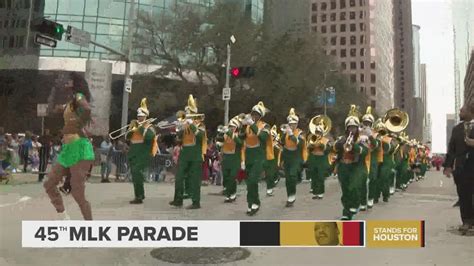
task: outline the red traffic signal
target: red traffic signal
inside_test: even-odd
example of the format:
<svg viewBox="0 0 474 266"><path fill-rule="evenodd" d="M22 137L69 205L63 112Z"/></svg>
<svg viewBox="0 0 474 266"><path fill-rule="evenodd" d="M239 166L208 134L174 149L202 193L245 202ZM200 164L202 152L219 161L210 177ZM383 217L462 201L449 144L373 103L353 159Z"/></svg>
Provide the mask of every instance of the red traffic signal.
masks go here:
<svg viewBox="0 0 474 266"><path fill-rule="evenodd" d="M246 66L247 67L235 67L231 69L230 74L235 78L249 78L254 76L255 72L255 71L254 67L250 67Z"/></svg>

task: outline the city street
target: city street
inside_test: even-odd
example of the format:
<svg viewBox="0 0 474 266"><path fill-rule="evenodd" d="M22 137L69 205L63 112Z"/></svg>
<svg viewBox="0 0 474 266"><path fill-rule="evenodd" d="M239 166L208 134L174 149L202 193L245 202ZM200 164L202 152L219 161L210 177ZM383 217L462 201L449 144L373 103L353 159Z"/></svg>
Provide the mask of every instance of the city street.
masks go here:
<svg viewBox="0 0 474 266"><path fill-rule="evenodd" d="M250 248L250 255L247 259L231 263L226 265L418 265L470 265L474 259L474 236L460 236L455 229L460 222L458 209L451 206L457 200L453 180L443 177L440 172L430 171L424 180L414 183L404 192L397 192L388 203L380 203L373 209L355 217L356 219L379 220L426 220L426 247L415 249L324 248ZM251 219L260 220L337 219L341 214L340 189L336 180L332 177L327 183L326 197L322 200L312 200L309 191L309 183L303 183L298 186L297 200L293 208L285 208L286 194L283 181L279 183L274 197L264 197L264 183L260 184L262 204L260 212L254 217L246 217L245 186L241 184L238 188L240 196L234 204L224 204L220 186L202 187L202 210L190 210L171 208L168 204L173 194L173 185L169 183L160 183L146 184L146 199L143 205L131 205L127 203L132 197L132 183L99 184L96 179L87 185L87 196L92 205L94 220L242 220ZM47 220L54 219L55 213L41 185L33 182L33 177L17 175L13 185L0 185L0 265L167 265L174 265L157 260L150 255L151 249L34 249L21 247L21 220ZM82 219L79 209L70 195L65 199L66 207L72 219Z"/></svg>

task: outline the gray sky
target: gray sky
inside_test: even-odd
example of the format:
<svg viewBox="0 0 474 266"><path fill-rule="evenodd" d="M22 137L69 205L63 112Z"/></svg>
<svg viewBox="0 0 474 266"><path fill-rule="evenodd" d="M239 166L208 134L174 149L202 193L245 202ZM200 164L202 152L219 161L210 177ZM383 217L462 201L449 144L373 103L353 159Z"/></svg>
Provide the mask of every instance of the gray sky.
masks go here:
<svg viewBox="0 0 474 266"><path fill-rule="evenodd" d="M412 0L412 23L421 26L420 36L421 63L427 64L427 92L428 102L427 107L432 119L432 137L433 143L432 148L433 152L446 152L446 113L454 113L454 59L452 21L452 16L450 4L450 0Z"/></svg>

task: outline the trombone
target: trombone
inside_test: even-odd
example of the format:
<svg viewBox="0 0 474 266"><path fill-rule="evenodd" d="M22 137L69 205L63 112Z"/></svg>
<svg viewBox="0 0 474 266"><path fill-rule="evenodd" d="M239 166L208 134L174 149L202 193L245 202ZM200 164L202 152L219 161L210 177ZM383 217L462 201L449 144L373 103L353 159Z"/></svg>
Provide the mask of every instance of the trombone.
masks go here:
<svg viewBox="0 0 474 266"><path fill-rule="evenodd" d="M141 126L148 123L152 123L158 118L150 118L138 123L138 125L130 129L131 123L130 123L127 125L120 128L109 133L109 137L111 140L115 140L120 138L135 130Z"/></svg>

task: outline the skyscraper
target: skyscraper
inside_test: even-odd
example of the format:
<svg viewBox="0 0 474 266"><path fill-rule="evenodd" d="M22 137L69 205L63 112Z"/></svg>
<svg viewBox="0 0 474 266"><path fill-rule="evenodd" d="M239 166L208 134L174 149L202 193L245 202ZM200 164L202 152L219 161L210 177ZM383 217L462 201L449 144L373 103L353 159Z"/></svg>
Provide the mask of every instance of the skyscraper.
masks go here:
<svg viewBox="0 0 474 266"><path fill-rule="evenodd" d="M310 12L310 0L295 0L291 1L283 0L266 0L264 4L264 27L266 36L270 38L276 38L287 33L291 36L298 36L310 34L310 24L309 20Z"/></svg>
<svg viewBox="0 0 474 266"><path fill-rule="evenodd" d="M392 0L313 0L311 7L311 31L321 36L323 43L328 54L333 55L344 73L348 74L352 83L357 84L359 89L367 95L367 103L374 107L381 114L394 106L394 28L393 24L394 8Z"/></svg>

